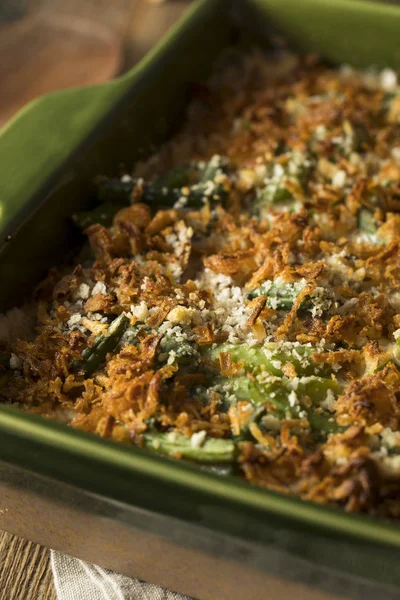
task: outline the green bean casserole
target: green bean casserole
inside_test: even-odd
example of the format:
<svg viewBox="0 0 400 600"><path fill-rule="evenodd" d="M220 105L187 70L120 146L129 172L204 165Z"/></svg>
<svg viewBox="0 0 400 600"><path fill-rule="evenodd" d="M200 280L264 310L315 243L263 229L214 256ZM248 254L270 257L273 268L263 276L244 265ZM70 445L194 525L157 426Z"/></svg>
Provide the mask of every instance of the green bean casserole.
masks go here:
<svg viewBox="0 0 400 600"><path fill-rule="evenodd" d="M207 83L194 85L194 95L182 130L151 157L117 179L99 176L97 206L72 217L89 242L73 266L54 269L38 287L27 310L13 309L1 318L2 340L0 391L2 401L101 436L195 463L219 473L236 475L261 486L316 502L386 517L400 518L400 88L393 70L358 72L348 67L330 68L311 56L300 58L287 53L267 56L256 50L240 58L229 56ZM31 328L28 334L15 335L19 324Z"/></svg>

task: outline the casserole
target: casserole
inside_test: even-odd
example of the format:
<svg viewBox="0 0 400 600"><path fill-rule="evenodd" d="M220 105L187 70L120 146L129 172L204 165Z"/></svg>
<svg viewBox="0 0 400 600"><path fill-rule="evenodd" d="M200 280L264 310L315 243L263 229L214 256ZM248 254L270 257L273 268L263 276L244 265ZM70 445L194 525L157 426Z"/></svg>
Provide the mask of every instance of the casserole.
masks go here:
<svg viewBox="0 0 400 600"><path fill-rule="evenodd" d="M167 461L74 432L3 407L1 412L2 499L2 527L95 562L127 572L201 598L261 597L266 585L275 586L275 596L282 593L279 579L283 576L296 583L299 596L312 581L327 589L328 597L344 583L351 596L380 593L382 597L395 594L398 535L389 525L360 517L351 517L245 486L233 480L220 481L210 474L196 472L189 466ZM179 115L185 99L185 84L195 69L197 79L206 74L214 56L228 42L231 26L223 17L225 4L218 2L198 2L174 36L170 35L162 48L146 59L142 67L118 81L101 88L58 94L38 102L3 131L3 164L13 164L4 177L2 228L5 241L1 259L2 309L14 305L41 275L75 240L66 218L90 195L90 182L98 171L116 171L120 160L134 160L133 149L127 145L133 134L140 148L163 137ZM366 30L374 25L375 3L303 2L296 31L290 26L286 3L257 2L234 6L237 14L251 25L261 9L300 44L309 35L312 50L318 49L327 59L350 60L361 66L372 62L358 35L349 36L349 45L335 49L332 36L316 35L311 16L323 9L332 13L323 23L351 26L360 19ZM394 47L387 43L399 14L396 7L381 7L385 44L375 46L373 58L377 65L395 64ZM187 51L191 44L203 47L203 54L192 63L175 65L173 77L165 66L177 50ZM48 120L56 117L61 105L67 109L44 149L41 134ZM32 142L31 159L24 158L25 149L18 134L22 127ZM151 116L154 125L150 141L140 125L146 115ZM36 510L50 515L48 528L37 527ZM161 90L171 112L166 116L166 105L158 102ZM163 68L158 79L152 79L152 70ZM295 588L288 586L285 593L293 593ZM210 60L206 66L205 48ZM307 590L308 597L318 593ZM211 36L211 22L216 28ZM24 171L23 185L20 170Z"/></svg>

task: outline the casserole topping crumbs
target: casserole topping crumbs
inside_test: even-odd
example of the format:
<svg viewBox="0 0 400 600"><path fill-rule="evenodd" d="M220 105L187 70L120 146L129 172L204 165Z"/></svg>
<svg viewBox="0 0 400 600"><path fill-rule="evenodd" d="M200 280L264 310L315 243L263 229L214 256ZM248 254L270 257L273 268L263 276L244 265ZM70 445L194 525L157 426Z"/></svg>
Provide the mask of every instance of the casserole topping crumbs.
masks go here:
<svg viewBox="0 0 400 600"><path fill-rule="evenodd" d="M237 473L256 484L317 502L390 517L400 517L400 92L394 72L366 73L325 67L312 57L300 59L288 54L269 61L257 52L232 62L198 90L182 131L149 160L136 166L134 174L117 179L98 178L99 200L95 209L73 216L88 238L91 252L70 270L53 270L37 290L34 333L3 345L0 395L3 401L98 435L199 463L221 473Z"/></svg>

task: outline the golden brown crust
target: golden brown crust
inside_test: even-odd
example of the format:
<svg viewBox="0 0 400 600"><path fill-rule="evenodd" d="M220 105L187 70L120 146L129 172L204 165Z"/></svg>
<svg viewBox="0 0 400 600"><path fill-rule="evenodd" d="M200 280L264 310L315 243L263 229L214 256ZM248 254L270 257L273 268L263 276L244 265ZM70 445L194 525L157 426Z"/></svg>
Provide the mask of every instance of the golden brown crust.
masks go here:
<svg viewBox="0 0 400 600"><path fill-rule="evenodd" d="M199 89L184 129L156 155L136 168L137 179L128 206L118 211L109 227L94 223L85 230L95 261L64 272L53 270L36 291L37 320L34 340L17 339L11 348L14 373L2 383L1 396L47 418L64 418L74 427L124 442L143 445L144 435L154 426L188 436L202 431L213 438L237 438L238 461L244 477L251 482L320 503L342 506L347 510L399 517L400 477L400 441L395 438L400 428L400 376L396 338L400 325L400 173L398 144L400 99L355 73L350 78L318 63L314 57L302 60L291 57L272 65L256 53ZM219 173L212 181L203 205L189 208L184 204L191 188L181 187L183 202L154 211L145 201L145 184L171 168L190 162L190 184L195 166L216 158L227 160L229 174ZM265 415L257 421L255 404L217 383L247 376L245 383L275 385L277 371L290 392L283 412L274 390L264 397ZM245 360L234 360L230 351L219 351L219 364L206 353L225 341L268 349L268 343L277 344L284 356L271 357L273 369L248 369ZM129 329L96 369L85 376L80 362L120 314L129 321ZM304 359L297 351L300 346L311 354L308 364L331 385L319 405L308 391L301 391L315 376L298 375ZM255 290L266 283L297 291L292 303L282 309L273 293L250 297ZM318 438L310 413L333 428ZM214 199L216 184L222 186L225 202ZM284 354L287 344L293 350L291 355Z"/></svg>

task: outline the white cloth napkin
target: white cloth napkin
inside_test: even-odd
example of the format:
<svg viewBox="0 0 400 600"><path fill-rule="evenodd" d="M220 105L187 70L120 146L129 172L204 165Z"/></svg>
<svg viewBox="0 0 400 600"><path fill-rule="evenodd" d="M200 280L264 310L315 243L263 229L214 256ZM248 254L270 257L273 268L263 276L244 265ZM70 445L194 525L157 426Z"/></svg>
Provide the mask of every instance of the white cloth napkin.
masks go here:
<svg viewBox="0 0 400 600"><path fill-rule="evenodd" d="M51 550L51 563L56 591L58 600L191 600L190 598L162 588L156 585L146 583L102 568L62 554Z"/></svg>

